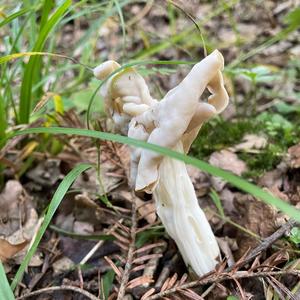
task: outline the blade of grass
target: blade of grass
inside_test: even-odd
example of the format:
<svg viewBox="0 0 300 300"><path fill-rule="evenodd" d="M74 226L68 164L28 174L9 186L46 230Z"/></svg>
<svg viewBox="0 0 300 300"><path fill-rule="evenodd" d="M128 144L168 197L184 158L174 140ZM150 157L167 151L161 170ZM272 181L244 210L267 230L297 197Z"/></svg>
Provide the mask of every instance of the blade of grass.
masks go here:
<svg viewBox="0 0 300 300"><path fill-rule="evenodd" d="M1 22L0 23L0 28L5 25L9 23L13 20L21 16L26 14L27 12L35 10L32 8L24 8L26 9L21 9L18 11L10 15Z"/></svg>
<svg viewBox="0 0 300 300"><path fill-rule="evenodd" d="M0 95L0 139L4 139L6 135L7 122L5 106L4 100L1 94Z"/></svg>
<svg viewBox="0 0 300 300"><path fill-rule="evenodd" d="M69 236L73 238L88 240L97 240L95 241L103 240L107 241L106 240L110 241L115 240L115 237L111 235L105 234L100 235L100 234L89 235L87 234L80 234L64 230L56 226L52 225L50 225L49 228L56 232L57 232L65 236Z"/></svg>
<svg viewBox="0 0 300 300"><path fill-rule="evenodd" d="M85 68L90 71L93 72L93 69L90 67L86 65L81 63L75 59L75 58L60 54L58 54L47 52L21 52L19 53L15 53L1 57L0 58L0 65L9 61L19 58L29 56L50 56L54 57L67 59L71 61L75 64L77 64L84 67Z"/></svg>
<svg viewBox="0 0 300 300"><path fill-rule="evenodd" d="M225 217L224 209L223 208L220 197L219 196L215 190L213 189L211 189L211 193L210 191L209 195L213 201L218 210L220 215L223 217Z"/></svg>
<svg viewBox="0 0 300 300"><path fill-rule="evenodd" d="M285 28L278 32L277 34L263 42L263 43L251 50L246 53L242 53L233 61L226 67L231 68L235 67L241 63L252 57L274 44L284 39L291 33L298 29L300 25L300 8L296 8L296 9L289 13L286 17L287 20L289 25Z"/></svg>
<svg viewBox="0 0 300 300"><path fill-rule="evenodd" d="M44 0L42 5L41 16L39 23L39 36L47 23L51 10L54 6L55 5L55 1ZM33 84L39 81L39 80L42 76L42 61L41 57L37 57L36 60L33 73L32 76L32 80ZM32 92L31 98L35 99L36 98L43 93L42 87L41 87L36 90ZM53 51L49 51L47 52L51 52ZM51 61L47 62L50 63L50 62Z"/></svg>
<svg viewBox="0 0 300 300"><path fill-rule="evenodd" d="M32 93L33 78L36 71L36 66L37 68L40 57L34 56L29 59L29 61L25 69L21 87L20 99L19 112L19 118L21 123L28 123L32 105L32 101L31 97ZM53 29L66 12L71 4L71 0L66 0L55 12L44 25L39 34L36 42L33 48L32 52L41 52L43 48L49 34Z"/></svg>
<svg viewBox="0 0 300 300"><path fill-rule="evenodd" d="M122 47L123 55L123 60L125 59L126 55L126 27L123 14L122 9L118 0L113 0L117 9L117 10L119 17L121 25L122 31L123 43Z"/></svg>
<svg viewBox="0 0 300 300"><path fill-rule="evenodd" d="M194 166L203 171L215 176L222 178L241 190L263 201L268 204L273 205L278 209L282 211L292 218L300 222L300 210L274 196L255 185L231 173L211 165L203 161L163 147L119 135L103 132L93 131L95 130L68 128L53 127L51 128L32 128L19 131L11 135L14 136L25 134L37 133L60 134L85 136L100 139L112 141L146 149L174 158Z"/></svg>
<svg viewBox="0 0 300 300"><path fill-rule="evenodd" d="M195 29L194 23L192 26L190 26L181 32L176 35L174 35L169 38L164 39L162 43L155 44L149 48L141 51L132 55L135 59L139 59L151 56L156 54L170 47L175 44L180 42L188 37L190 37L191 34ZM202 20L196 23L200 28L205 25L207 21L229 9L233 6L239 2L239 0L233 0L227 2L226 5L221 5L216 8L213 12L208 15Z"/></svg>
<svg viewBox="0 0 300 300"><path fill-rule="evenodd" d="M13 293L9 285L9 283L6 276L4 268L0 259L0 299L7 300L15 300L14 294Z"/></svg>
<svg viewBox="0 0 300 300"><path fill-rule="evenodd" d="M46 214L40 228L32 245L28 251L14 278L11 284L11 289L14 290L19 282L20 282L25 271L41 240L56 211L68 190L73 183L80 174L93 166L89 164L79 164L72 170L68 173L58 187L50 203Z"/></svg>
<svg viewBox="0 0 300 300"><path fill-rule="evenodd" d="M118 12L116 7L114 6L112 1L107 1L106 6L103 12L100 17L90 23L89 27L85 32L85 33L82 37L78 42L76 48L75 46L73 54L80 47L83 45L89 45L94 48L95 39L97 38L98 34L98 28L101 28L104 23L109 18L114 15ZM126 5L135 2L139 2L141 1L126 0L124 1L119 1L119 5L121 9L122 8ZM86 12L89 13L93 13L93 9ZM67 19L62 21L63 24ZM71 19L73 19L73 16L70 16ZM95 38L93 36L94 34Z"/></svg>

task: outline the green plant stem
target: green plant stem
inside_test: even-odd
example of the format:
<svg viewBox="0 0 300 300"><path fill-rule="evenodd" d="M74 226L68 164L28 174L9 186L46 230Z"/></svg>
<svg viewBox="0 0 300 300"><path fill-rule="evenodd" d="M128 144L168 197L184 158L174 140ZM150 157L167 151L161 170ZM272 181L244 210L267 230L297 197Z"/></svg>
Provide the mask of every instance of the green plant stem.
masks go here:
<svg viewBox="0 0 300 300"><path fill-rule="evenodd" d="M0 299L3 300L15 300L14 294L13 293L9 285L5 272L3 265L0 259Z"/></svg>
<svg viewBox="0 0 300 300"><path fill-rule="evenodd" d="M19 112L20 123L28 123L32 107L32 86L34 82L34 77L36 73L37 67L39 65L40 57L38 56L31 56L27 65L25 69L21 87L20 99ZM40 32L37 40L33 48L32 52L41 52L43 49L48 36L50 32L55 26L66 12L71 4L71 0L67 0L63 2L63 3L50 18L43 27Z"/></svg>
<svg viewBox="0 0 300 300"><path fill-rule="evenodd" d="M6 113L4 100L0 92L0 140L3 139L5 139L6 135L7 121Z"/></svg>

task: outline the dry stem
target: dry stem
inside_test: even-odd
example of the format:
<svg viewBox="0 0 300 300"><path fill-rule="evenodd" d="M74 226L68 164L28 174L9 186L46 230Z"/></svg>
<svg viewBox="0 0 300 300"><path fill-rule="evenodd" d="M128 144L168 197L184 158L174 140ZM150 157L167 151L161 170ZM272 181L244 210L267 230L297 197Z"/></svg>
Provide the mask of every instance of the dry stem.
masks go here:
<svg viewBox="0 0 300 300"><path fill-rule="evenodd" d="M196 286L204 285L212 283L218 283L222 282L226 280L235 279L249 278L260 277L272 276L281 275L286 275L286 274L299 276L300 278L300 271L292 271L287 270L283 271L276 271L264 272L252 273L248 273L248 271L239 271L234 274L230 275L232 274L225 273L214 275L210 275L208 278L206 275L201 278L198 280L172 288L162 292L156 294L144 300L151 300L160 299L163 297L167 296L176 292L183 289L188 289L192 288Z"/></svg>
<svg viewBox="0 0 300 300"><path fill-rule="evenodd" d="M57 286L44 288L36 291L34 291L16 298L16 300L19 300L35 296L39 295L43 293L47 293L55 291L60 291L67 290L76 292L81 294L92 300L99 300L97 297L86 291L82 289L77 287L71 286L61 285L63 286Z"/></svg>
<svg viewBox="0 0 300 300"><path fill-rule="evenodd" d="M125 292L126 290L126 286L129 280L130 270L132 266L133 259L135 247L135 243L137 226L136 205L135 201L135 197L133 197L132 200L132 217L131 232L130 237L131 239L129 247L125 266L120 286L118 294L117 300L121 300L124 299Z"/></svg>

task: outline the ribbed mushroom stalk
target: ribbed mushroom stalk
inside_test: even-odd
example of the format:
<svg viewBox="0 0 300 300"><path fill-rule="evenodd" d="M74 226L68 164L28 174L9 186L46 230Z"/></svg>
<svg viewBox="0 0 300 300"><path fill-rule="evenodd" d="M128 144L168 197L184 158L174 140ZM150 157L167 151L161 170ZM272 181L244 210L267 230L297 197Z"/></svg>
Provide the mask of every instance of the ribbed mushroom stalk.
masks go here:
<svg viewBox="0 0 300 300"><path fill-rule="evenodd" d="M181 83L167 93L161 101L153 100L143 78L132 68L125 69L107 81L101 91L105 101L107 112L114 122L118 131L131 137L169 148L182 153L187 153L193 141L196 137L203 123L224 110L228 103L228 95L224 87L222 72L224 65L223 55L216 50L203 60L195 65ZM214 269L217 263L220 254L217 242L209 224L203 212L199 206L195 191L184 163L148 150L132 149L131 161L131 181L136 191L145 191L153 194L156 204L157 212L168 233L175 241L181 253L186 264L191 266L196 273L200 276ZM103 79L120 66L115 61L107 61L95 69L94 74L99 79ZM207 102L200 101L200 97L206 88L212 93Z"/></svg>

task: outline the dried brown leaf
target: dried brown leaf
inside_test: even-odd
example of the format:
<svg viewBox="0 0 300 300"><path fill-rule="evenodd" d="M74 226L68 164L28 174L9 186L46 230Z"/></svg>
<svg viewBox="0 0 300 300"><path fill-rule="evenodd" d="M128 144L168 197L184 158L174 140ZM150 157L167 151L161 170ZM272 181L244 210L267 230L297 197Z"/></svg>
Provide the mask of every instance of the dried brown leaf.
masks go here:
<svg viewBox="0 0 300 300"><path fill-rule="evenodd" d="M174 273L174 274L169 281L168 285L168 289L172 288L175 284L178 278L178 274L176 273Z"/></svg>
<svg viewBox="0 0 300 300"><path fill-rule="evenodd" d="M145 300L149 297L155 293L155 288L153 288L149 289L142 297L141 300Z"/></svg>
<svg viewBox="0 0 300 300"><path fill-rule="evenodd" d="M167 278L163 284L161 288L161 292L162 292L168 289L168 285L169 285L170 278Z"/></svg>
<svg viewBox="0 0 300 300"><path fill-rule="evenodd" d="M157 242L159 243L155 243L147 245L146 245L134 251L136 252L134 252L135 254L150 250L157 247L165 246L165 243L163 242Z"/></svg>
<svg viewBox="0 0 300 300"><path fill-rule="evenodd" d="M234 153L230 151L225 149L226 150L220 150L222 151L212 153L212 154L209 159L209 163L215 166L231 172L237 175L242 175L247 169L246 163L238 158L238 156Z"/></svg>
<svg viewBox="0 0 300 300"><path fill-rule="evenodd" d="M115 244L125 251L126 252L127 252L129 247L127 246L129 245L125 245L117 241L113 241L114 243Z"/></svg>
<svg viewBox="0 0 300 300"><path fill-rule="evenodd" d="M162 257L162 254L148 254L150 255L145 255L141 257L139 257L133 260L134 265L135 264L143 262L149 260L153 258L158 258Z"/></svg>
<svg viewBox="0 0 300 300"><path fill-rule="evenodd" d="M189 289L185 290L178 290L179 293L185 295L183 296L187 297L187 299L199 300L203 300L205 298L203 298L199 295L197 294L193 291Z"/></svg>
<svg viewBox="0 0 300 300"><path fill-rule="evenodd" d="M0 261L4 262L11 258L19 252L24 249L24 248L28 243L28 241L25 241L21 243L13 245L6 240L4 239L0 239Z"/></svg>
<svg viewBox="0 0 300 300"><path fill-rule="evenodd" d="M234 146L231 148L229 149L235 152L238 151L242 151L250 153L255 153L258 151L257 150L265 148L267 144L267 141L265 137L260 136L252 134L246 134L243 138L243 142Z"/></svg>
<svg viewBox="0 0 300 300"><path fill-rule="evenodd" d="M104 258L106 261L111 267L119 278L123 277L122 276L122 274L120 270L109 257L105 256Z"/></svg>
<svg viewBox="0 0 300 300"><path fill-rule="evenodd" d="M291 168L299 168L300 166L300 143L298 144L293 146L288 149L289 159L289 163Z"/></svg>
<svg viewBox="0 0 300 300"><path fill-rule="evenodd" d="M129 239L126 238L116 232L113 232L112 235L121 243L127 245L131 244L130 243Z"/></svg>
<svg viewBox="0 0 300 300"><path fill-rule="evenodd" d="M147 276L140 276L142 277L135 278L128 282L127 287L128 289L132 289L136 287L141 286L148 283L152 283L153 281L153 279Z"/></svg>
<svg viewBox="0 0 300 300"><path fill-rule="evenodd" d="M179 285L181 285L185 283L188 277L189 276L185 273L184 273L179 281Z"/></svg>

